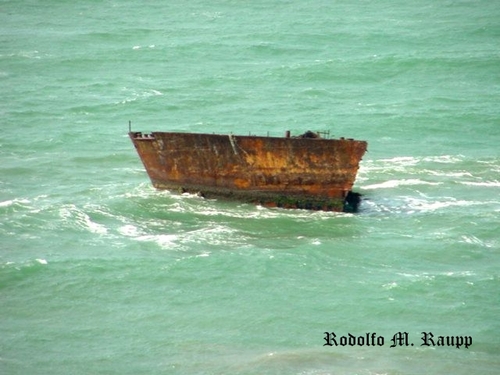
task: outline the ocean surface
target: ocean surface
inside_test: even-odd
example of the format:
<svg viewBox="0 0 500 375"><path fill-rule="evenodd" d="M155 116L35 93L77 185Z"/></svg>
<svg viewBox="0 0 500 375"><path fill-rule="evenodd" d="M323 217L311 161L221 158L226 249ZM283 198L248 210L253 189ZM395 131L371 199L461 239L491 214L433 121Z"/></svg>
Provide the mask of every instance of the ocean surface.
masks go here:
<svg viewBox="0 0 500 375"><path fill-rule="evenodd" d="M500 2L488 0L371 0L144 1L1 0L0 13L0 374L362 374L499 374L500 360ZM272 135L297 134L310 130L369 141L369 149L361 164L354 189L365 196L359 214L349 214L275 209L154 190L127 135L130 120L134 131L169 131Z"/></svg>

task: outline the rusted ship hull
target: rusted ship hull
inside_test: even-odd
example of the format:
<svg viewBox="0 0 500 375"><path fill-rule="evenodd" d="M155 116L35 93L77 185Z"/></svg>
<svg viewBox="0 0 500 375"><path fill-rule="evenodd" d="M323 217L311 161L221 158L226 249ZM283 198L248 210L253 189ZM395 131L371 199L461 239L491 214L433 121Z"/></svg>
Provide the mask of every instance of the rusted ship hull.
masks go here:
<svg viewBox="0 0 500 375"><path fill-rule="evenodd" d="M202 194L206 198L226 198L255 203L273 207L295 208L336 211L355 211L359 202L359 195L351 193L361 159L367 148L367 142L348 139L340 139L272 137L163 132L154 132L150 134L143 134L139 132L129 132L130 137L154 186L159 189Z"/></svg>

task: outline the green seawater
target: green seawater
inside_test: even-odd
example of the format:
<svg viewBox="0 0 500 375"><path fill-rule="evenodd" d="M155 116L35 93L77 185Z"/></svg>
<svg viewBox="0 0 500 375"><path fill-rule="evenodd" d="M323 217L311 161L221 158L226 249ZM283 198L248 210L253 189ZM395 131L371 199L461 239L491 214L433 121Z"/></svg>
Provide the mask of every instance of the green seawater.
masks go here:
<svg viewBox="0 0 500 375"><path fill-rule="evenodd" d="M279 1L189 0L182 2L12 0L0 2L0 366L0 374L450 374L497 374L500 367L500 150L500 6L498 1L482 0ZM350 214L274 209L154 190L127 135L130 120L134 131L172 131L270 135L299 134L309 130L330 131L333 136L361 139L369 142L354 189L365 196L360 213ZM376 335L384 345L375 345L358 338L355 345L326 345L332 333L344 338ZM471 346L438 345L438 336L472 339ZM422 332L434 334L436 346L423 345Z"/></svg>

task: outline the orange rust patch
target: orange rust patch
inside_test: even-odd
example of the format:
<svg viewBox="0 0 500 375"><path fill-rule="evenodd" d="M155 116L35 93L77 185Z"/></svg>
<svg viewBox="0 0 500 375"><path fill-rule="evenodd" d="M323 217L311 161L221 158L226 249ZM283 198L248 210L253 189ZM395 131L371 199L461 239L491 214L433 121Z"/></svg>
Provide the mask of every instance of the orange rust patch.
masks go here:
<svg viewBox="0 0 500 375"><path fill-rule="evenodd" d="M249 187L250 186L250 182L248 179L244 179L238 178L234 180L234 184L236 188L240 189L244 189Z"/></svg>

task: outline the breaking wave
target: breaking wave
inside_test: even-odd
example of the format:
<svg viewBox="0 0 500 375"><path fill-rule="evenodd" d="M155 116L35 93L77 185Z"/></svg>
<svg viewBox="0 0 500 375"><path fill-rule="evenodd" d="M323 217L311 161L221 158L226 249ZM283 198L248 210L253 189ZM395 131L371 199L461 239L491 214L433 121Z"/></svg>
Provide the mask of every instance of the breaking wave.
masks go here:
<svg viewBox="0 0 500 375"><path fill-rule="evenodd" d="M474 212L492 208L498 210L500 206L499 194L495 191L500 187L500 182L493 177L498 175L495 169L499 164L499 159L474 159L459 155L446 155L442 156L410 157L399 157L384 159L363 161L359 171L358 182L359 190L365 197L363 204L366 212L388 212L425 213L450 209L470 208Z"/></svg>
<svg viewBox="0 0 500 375"><path fill-rule="evenodd" d="M400 180L389 180L381 183L363 186L365 190L378 189L393 188L401 186L405 186L426 185L439 185L443 183L437 182L431 182L425 181L418 179L404 179Z"/></svg>

